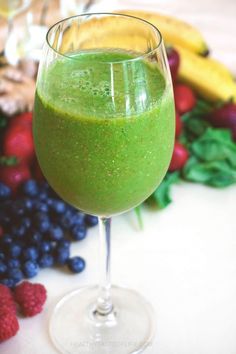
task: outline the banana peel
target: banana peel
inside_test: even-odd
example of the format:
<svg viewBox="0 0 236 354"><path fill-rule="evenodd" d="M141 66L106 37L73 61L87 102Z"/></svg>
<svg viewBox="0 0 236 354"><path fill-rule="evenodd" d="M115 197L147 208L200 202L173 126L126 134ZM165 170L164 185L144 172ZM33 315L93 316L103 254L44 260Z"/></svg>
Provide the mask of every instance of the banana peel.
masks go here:
<svg viewBox="0 0 236 354"><path fill-rule="evenodd" d="M177 45L174 46L180 55L180 60L179 77L181 81L185 82L191 86L201 96L211 101L226 101L231 100L236 103L236 84L233 79L231 75L228 71L224 66L224 65L211 59L201 57L182 47Z"/></svg>
<svg viewBox="0 0 236 354"><path fill-rule="evenodd" d="M143 19L155 25L159 29L163 36L164 40L167 44L179 45L197 54L205 56L209 53L208 47L203 37L199 31L194 27L187 23L174 17L156 13L152 13L139 10L123 10L121 11L115 11L120 13L138 17Z"/></svg>

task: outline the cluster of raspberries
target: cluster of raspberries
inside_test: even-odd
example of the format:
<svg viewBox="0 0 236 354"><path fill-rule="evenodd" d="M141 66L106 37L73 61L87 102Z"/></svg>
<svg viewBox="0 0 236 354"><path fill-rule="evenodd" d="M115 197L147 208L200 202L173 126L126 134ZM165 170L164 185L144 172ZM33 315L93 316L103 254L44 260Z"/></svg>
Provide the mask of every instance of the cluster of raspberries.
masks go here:
<svg viewBox="0 0 236 354"><path fill-rule="evenodd" d="M17 311L19 311L22 315L26 317L30 317L35 315L41 312L44 304L46 300L46 290L44 286L40 284L33 284L28 281L23 282L14 289L14 292L7 287L0 284L0 343L16 335L19 329L19 325L17 317Z"/></svg>

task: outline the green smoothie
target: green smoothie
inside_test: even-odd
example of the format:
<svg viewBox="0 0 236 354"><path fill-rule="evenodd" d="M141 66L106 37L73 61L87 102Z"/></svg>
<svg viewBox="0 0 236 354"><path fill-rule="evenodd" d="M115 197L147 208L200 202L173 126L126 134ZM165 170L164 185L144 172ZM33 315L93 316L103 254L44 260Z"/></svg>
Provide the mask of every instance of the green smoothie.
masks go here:
<svg viewBox="0 0 236 354"><path fill-rule="evenodd" d="M149 63L145 60L133 59L132 54L123 52L106 50L106 52L83 52L79 54L54 60L42 74L37 90L34 111L34 122L33 127L36 150L40 165L48 181L55 191L66 201L87 213L103 216L108 216L125 211L137 205L146 199L154 190L164 177L171 158L174 139L174 108L171 88L166 83L155 63Z"/></svg>

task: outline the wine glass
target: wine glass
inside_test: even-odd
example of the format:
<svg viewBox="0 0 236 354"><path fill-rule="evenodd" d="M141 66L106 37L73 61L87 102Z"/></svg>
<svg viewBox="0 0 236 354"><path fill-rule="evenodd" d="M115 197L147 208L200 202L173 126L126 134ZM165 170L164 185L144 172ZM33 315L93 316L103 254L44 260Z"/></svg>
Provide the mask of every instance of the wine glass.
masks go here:
<svg viewBox="0 0 236 354"><path fill-rule="evenodd" d="M28 8L31 2L31 0L0 0L0 16L4 17L8 22L8 29L7 40L12 30L13 26L14 17L21 12Z"/></svg>
<svg viewBox="0 0 236 354"><path fill-rule="evenodd" d="M111 216L122 213L136 206L146 199L159 185L168 168L174 144L175 126L174 104L172 86L163 41L159 30L148 22L134 17L116 14L85 14L60 21L49 30L38 74L33 123L33 129L37 156L42 170L53 189L66 201L80 210L98 216L101 242L101 276L100 285L82 288L68 294L57 305L53 313L50 324L50 335L56 347L63 353L75 354L80 353L112 354L140 353L152 342L155 326L155 317L151 305L135 291L110 285L110 238Z"/></svg>

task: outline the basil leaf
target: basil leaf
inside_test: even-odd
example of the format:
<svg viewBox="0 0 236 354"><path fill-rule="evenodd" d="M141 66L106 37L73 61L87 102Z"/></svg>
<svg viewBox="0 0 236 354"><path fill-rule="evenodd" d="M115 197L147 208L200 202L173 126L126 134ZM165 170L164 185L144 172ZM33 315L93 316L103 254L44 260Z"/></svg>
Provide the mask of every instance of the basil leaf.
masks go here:
<svg viewBox="0 0 236 354"><path fill-rule="evenodd" d="M179 181L179 172L175 172L173 173L168 173L160 185L151 196L150 198L149 196L149 201L153 202L160 208L164 208L169 205L172 201L170 193L171 191L171 186Z"/></svg>

